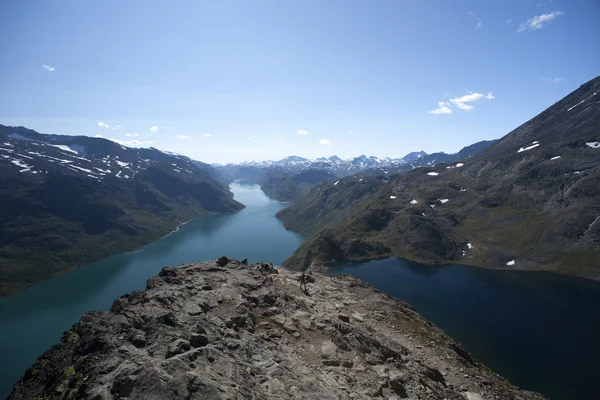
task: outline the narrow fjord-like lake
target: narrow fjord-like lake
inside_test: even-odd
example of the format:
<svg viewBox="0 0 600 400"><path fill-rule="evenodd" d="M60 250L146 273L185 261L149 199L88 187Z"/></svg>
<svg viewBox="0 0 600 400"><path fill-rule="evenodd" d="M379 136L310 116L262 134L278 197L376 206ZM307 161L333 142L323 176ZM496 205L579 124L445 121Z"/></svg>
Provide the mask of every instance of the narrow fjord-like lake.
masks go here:
<svg viewBox="0 0 600 400"><path fill-rule="evenodd" d="M434 268L394 259L357 264L344 264L331 269L330 273L352 273L391 295L406 299L423 315L444 329L485 364L522 387L547 394L553 399L600 399L600 369L596 367L600 354L600 283L550 274L509 271L496 271L460 266ZM116 298L130 291L144 289L146 280L165 266L217 258L222 255L242 259L247 257L250 262L267 261L280 265L301 244L301 237L286 230L273 215L285 205L267 198L257 185L231 184L236 199L248 207L235 214L201 217L181 227L178 231L136 251L110 257L0 300L0 399L8 395L12 386L37 357L60 339L60 335L89 310L107 310Z"/></svg>

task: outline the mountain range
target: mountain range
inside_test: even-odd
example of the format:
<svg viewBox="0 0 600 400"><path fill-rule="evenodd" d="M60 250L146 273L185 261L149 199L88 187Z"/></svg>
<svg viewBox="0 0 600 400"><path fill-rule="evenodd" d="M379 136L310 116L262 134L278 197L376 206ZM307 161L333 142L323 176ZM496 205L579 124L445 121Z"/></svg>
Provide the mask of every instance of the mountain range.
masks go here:
<svg viewBox="0 0 600 400"><path fill-rule="evenodd" d="M423 151L412 152L400 158L380 158L364 155L344 160L335 155L328 158L319 158L312 160L296 156L290 156L278 161L244 162L238 164L214 165L225 183L236 179L248 181L260 184L262 190L269 196L283 202L296 202L309 192L316 184L351 175L389 175L425 166L431 166L445 162L455 162L472 156L492 145L495 140L478 142L462 149L458 153L449 154L441 152L428 154Z"/></svg>
<svg viewBox="0 0 600 400"><path fill-rule="evenodd" d="M335 155L328 158L322 157L313 160L297 156L290 156L278 161L256 161L237 163L232 163L224 165L213 165L228 179L248 179L253 180L263 172L279 174L301 172L307 170L323 170L331 173L338 177L348 176L367 171L373 173L393 173L425 166L430 166L444 162L454 162L472 156L493 144L495 140L477 142L455 153L449 154L442 152L428 154L424 151L412 152L400 158L380 158L373 156L361 155L353 158L343 159Z"/></svg>
<svg viewBox="0 0 600 400"><path fill-rule="evenodd" d="M316 186L296 204L279 212L278 216L288 228L305 235L305 242L285 264L290 267L300 269L336 261L349 261L395 256L433 264L459 262L465 264L498 268L542 269L594 278L600 278L600 94L600 76L585 84L534 118L517 128L483 151L458 162L448 162L414 169L394 176L348 177Z"/></svg>
<svg viewBox="0 0 600 400"><path fill-rule="evenodd" d="M133 249L157 239L171 231L180 224L200 215L235 211L244 208L217 178L218 174L212 166L182 156L153 149L138 149L126 147L105 139L76 136L41 134L25 128L0 125L0 251L0 297L81 265L123 251Z"/></svg>

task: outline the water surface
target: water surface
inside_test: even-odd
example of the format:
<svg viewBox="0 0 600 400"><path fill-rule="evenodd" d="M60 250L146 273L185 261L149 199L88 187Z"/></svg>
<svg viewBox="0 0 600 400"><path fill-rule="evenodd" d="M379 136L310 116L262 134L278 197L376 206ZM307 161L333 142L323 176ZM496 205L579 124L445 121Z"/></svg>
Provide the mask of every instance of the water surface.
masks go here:
<svg viewBox="0 0 600 400"><path fill-rule="evenodd" d="M600 399L600 369L596 366L600 357L600 283L546 273L488 270L457 265L435 268L395 259L388 259L356 264L343 264L329 270L331 274L349 273L359 277L393 296L403 298L412 304L418 312L441 327L486 365L522 387L544 393L558 400ZM232 184L235 198L248 207L235 214L201 217L183 226L177 231L139 250L107 258L0 300L0 399L7 395L12 386L37 357L60 339L60 335L89 310L107 310L116 298L131 291L144 289L146 280L165 266L217 258L222 255L253 261L269 261L279 265L301 244L302 237L286 230L273 215L285 205L267 198L257 185Z"/></svg>
<svg viewBox="0 0 600 400"><path fill-rule="evenodd" d="M593 281L539 272L491 270L457 265L438 267L428 267L404 260L387 259L362 263L340 265L329 270L330 274L348 273L357 276L390 295L407 300L419 313L439 326L491 369L523 388L544 393L554 400L585 400L600 399L600 369L598 365L600 358L600 283Z"/></svg>
<svg viewBox="0 0 600 400"><path fill-rule="evenodd" d="M147 279L157 274L163 267L217 258L223 255L239 259L248 258L250 262L269 261L279 266L300 245L302 237L285 229L273 215L287 205L267 198L257 185L231 184L235 199L246 205L245 210L232 214L201 217L190 222L171 234L136 251L118 255L91 264L57 278L52 279L0 300L0 398L4 398L19 378L38 356L60 340L61 334L72 326L88 310L107 310L116 298L134 290L143 290Z"/></svg>

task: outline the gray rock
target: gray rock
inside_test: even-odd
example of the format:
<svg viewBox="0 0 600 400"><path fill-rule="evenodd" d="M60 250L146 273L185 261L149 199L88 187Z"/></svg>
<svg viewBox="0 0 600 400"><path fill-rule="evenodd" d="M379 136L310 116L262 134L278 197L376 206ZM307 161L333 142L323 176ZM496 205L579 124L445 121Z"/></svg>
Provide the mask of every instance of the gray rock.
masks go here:
<svg viewBox="0 0 600 400"><path fill-rule="evenodd" d="M209 342L209 341L208 337L204 334L194 333L190 338L189 342L191 346L196 348L198 347L202 347L206 346Z"/></svg>
<svg viewBox="0 0 600 400"><path fill-rule="evenodd" d="M177 339L169 345L168 350L166 357L167 358L169 358L187 351L190 350L190 343L188 340L182 339Z"/></svg>
<svg viewBox="0 0 600 400"><path fill-rule="evenodd" d="M33 366L35 374L27 373L17 384L8 399L61 398L220 399L246 398L263 399L344 399L357 398L462 399L466 398L540 400L540 395L520 390L484 367L442 331L416 313L407 303L386 296L361 281L349 276L328 277L316 274L316 279L309 285L310 297L298 289L298 280L283 268L272 274L269 263L262 271L259 264L246 266L228 258L225 265L217 266L214 261L164 269L159 277L151 278L147 290L136 295L135 302L119 301L109 312L92 312L85 314L77 324L63 335L62 342L40 357ZM481 382L485 382L485 396L480 395ZM188 287L205 289L194 294ZM139 350L123 342L124 337ZM392 320L399 329L385 322ZM203 311L196 314L198 304Z"/></svg>

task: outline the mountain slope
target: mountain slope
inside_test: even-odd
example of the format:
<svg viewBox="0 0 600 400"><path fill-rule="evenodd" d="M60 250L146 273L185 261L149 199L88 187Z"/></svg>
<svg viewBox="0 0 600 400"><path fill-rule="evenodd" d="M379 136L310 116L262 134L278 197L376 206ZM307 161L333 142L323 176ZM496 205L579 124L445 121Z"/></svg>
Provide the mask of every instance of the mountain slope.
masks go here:
<svg viewBox="0 0 600 400"><path fill-rule="evenodd" d="M262 191L268 196L280 201L295 202L299 200L309 192L312 187L319 183L336 179L336 176L330 172L322 170L307 170L294 174L277 175L272 173L267 173L260 183Z"/></svg>
<svg viewBox="0 0 600 400"><path fill-rule="evenodd" d="M61 342L39 357L14 387L8 399L225 399L396 399L400 398L464 400L491 399L522 400L545 399L543 395L519 389L474 359L463 347L417 313L406 302L388 297L359 279L346 275L331 277L313 274L304 292L296 275L266 264L246 265L223 257L216 261L165 268L155 277L148 280L146 290L125 295L115 301L108 312L87 312L77 324L63 334Z"/></svg>
<svg viewBox="0 0 600 400"><path fill-rule="evenodd" d="M154 240L174 229L177 225L199 215L234 211L244 207L233 199L227 188L215 180L217 174L211 166L179 155L165 153L155 149L139 149L127 148L108 140L81 136L45 135L23 128L0 126L0 247L0 297L78 266L118 252L135 248Z"/></svg>
<svg viewBox="0 0 600 400"><path fill-rule="evenodd" d="M315 188L298 204L280 212L279 216L287 227L303 234L308 239L286 264L295 268L304 268L313 263L381 257L392 255L430 263L454 262L500 268L540 268L595 278L600 276L600 118L600 78L595 78L536 117L519 127L485 150L459 163L412 170L394 177L371 193L345 205L340 205L330 200L351 197L353 192L353 178L346 178L334 188L327 183Z"/></svg>

